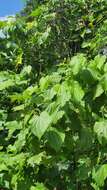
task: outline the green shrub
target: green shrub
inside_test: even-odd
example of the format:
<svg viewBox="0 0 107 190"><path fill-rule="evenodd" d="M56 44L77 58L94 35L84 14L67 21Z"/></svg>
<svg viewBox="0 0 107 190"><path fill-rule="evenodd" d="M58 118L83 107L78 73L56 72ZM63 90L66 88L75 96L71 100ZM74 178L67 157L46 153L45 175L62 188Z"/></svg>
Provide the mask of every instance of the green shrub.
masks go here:
<svg viewBox="0 0 107 190"><path fill-rule="evenodd" d="M106 38L107 18L106 20L107 5L106 1L94 0L89 1L87 0L82 1L70 0L52 0L48 1L30 1L21 15L16 15L16 21L0 21L0 188L6 188L10 190L87 190L95 189L96 190L102 190L106 188L107 168L107 152L106 148L107 144L107 78L106 45Z"/></svg>

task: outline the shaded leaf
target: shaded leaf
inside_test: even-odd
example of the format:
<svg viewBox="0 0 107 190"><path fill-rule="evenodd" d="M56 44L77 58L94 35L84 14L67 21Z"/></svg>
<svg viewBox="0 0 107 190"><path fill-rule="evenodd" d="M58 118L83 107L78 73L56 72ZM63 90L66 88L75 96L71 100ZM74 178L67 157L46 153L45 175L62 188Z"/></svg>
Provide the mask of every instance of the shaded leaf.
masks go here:
<svg viewBox="0 0 107 190"><path fill-rule="evenodd" d="M64 133L59 131L59 130L52 128L50 128L52 129L48 131L47 136L49 144L55 151L59 151L64 142L65 138L65 134Z"/></svg>

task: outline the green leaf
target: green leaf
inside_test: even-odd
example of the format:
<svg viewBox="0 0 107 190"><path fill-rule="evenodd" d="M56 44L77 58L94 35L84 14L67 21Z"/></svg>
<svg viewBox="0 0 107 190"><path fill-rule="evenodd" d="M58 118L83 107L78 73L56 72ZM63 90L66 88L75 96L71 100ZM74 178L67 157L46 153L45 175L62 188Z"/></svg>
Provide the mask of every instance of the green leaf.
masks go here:
<svg viewBox="0 0 107 190"><path fill-rule="evenodd" d="M84 92L82 88L78 82L77 81L73 81L75 82L72 82L71 87L71 91L72 97L74 100L75 101L80 102L84 96Z"/></svg>
<svg viewBox="0 0 107 190"><path fill-rule="evenodd" d="M31 16L35 17L40 15L43 11L44 9L45 11L45 9L44 5L42 5L40 6L34 10L32 11Z"/></svg>
<svg viewBox="0 0 107 190"><path fill-rule="evenodd" d="M60 88L58 92L58 103L63 107L66 103L67 102L70 100L71 96L69 87L67 83L68 82L63 82L60 86Z"/></svg>
<svg viewBox="0 0 107 190"><path fill-rule="evenodd" d="M78 162L78 166L76 170L76 174L77 178L81 181L81 180L85 180L88 179L89 176L88 176L91 170L91 161L89 157L85 158L85 154L84 157L79 159Z"/></svg>
<svg viewBox="0 0 107 190"><path fill-rule="evenodd" d="M48 88L49 84L50 84L50 80L49 76L45 76L47 77L42 77L40 80L40 87L41 91L42 91Z"/></svg>
<svg viewBox="0 0 107 190"><path fill-rule="evenodd" d="M107 178L107 164L105 164L101 166L100 167L96 172L94 168L92 175L92 176L94 180L99 187L103 187L105 179Z"/></svg>
<svg viewBox="0 0 107 190"><path fill-rule="evenodd" d="M29 189L32 190L47 190L47 189L44 185L43 183L36 183L36 186L33 186Z"/></svg>
<svg viewBox="0 0 107 190"><path fill-rule="evenodd" d="M25 105L23 103L22 105L16 106L13 108L13 111L17 112L16 111L24 110Z"/></svg>
<svg viewBox="0 0 107 190"><path fill-rule="evenodd" d="M53 124L56 124L58 121L59 120L62 118L65 113L64 111L59 111L56 109L55 111L51 116Z"/></svg>
<svg viewBox="0 0 107 190"><path fill-rule="evenodd" d="M100 189L95 183L91 183L91 185L94 189L95 190L100 190Z"/></svg>
<svg viewBox="0 0 107 190"><path fill-rule="evenodd" d="M17 135L17 139L13 145L11 143L8 147L8 152L12 152L15 153L20 152L25 145L26 143L26 138L29 132L29 130L30 129L26 128L22 130L21 130L19 134Z"/></svg>
<svg viewBox="0 0 107 190"><path fill-rule="evenodd" d="M22 71L21 74L24 75L28 74L29 75L30 74L32 69L31 65L27 65L29 66L25 66Z"/></svg>
<svg viewBox="0 0 107 190"><path fill-rule="evenodd" d="M106 56L103 56L97 55L94 60L93 66L94 64L95 66L95 67L99 69L100 71L101 69L104 64L106 60Z"/></svg>
<svg viewBox="0 0 107 190"><path fill-rule="evenodd" d="M90 128L82 128L80 132L80 136L77 146L77 150L79 148L81 150L86 150L92 147L93 145L93 134Z"/></svg>
<svg viewBox="0 0 107 190"><path fill-rule="evenodd" d="M96 86L95 91L93 99L95 99L103 94L104 91L100 83Z"/></svg>
<svg viewBox="0 0 107 190"><path fill-rule="evenodd" d="M85 48L90 47L91 43L90 41L86 41L88 42L83 42L82 47L83 48Z"/></svg>
<svg viewBox="0 0 107 190"><path fill-rule="evenodd" d="M6 164L2 163L0 165L0 172L3 171L8 171L8 166L7 168Z"/></svg>
<svg viewBox="0 0 107 190"><path fill-rule="evenodd" d="M51 27L48 27L45 32L41 34L38 40L38 44L41 45L46 41L51 31Z"/></svg>
<svg viewBox="0 0 107 190"><path fill-rule="evenodd" d="M79 74L81 80L82 80L83 83L88 84L92 84L96 82L97 80L95 73L90 69L86 68L88 69L84 69L80 72L80 76Z"/></svg>
<svg viewBox="0 0 107 190"><path fill-rule="evenodd" d="M82 54L78 54L80 55L75 56L71 59L70 64L72 70L71 71L74 75L78 74L78 73L84 65L86 63L86 59L84 55Z"/></svg>
<svg viewBox="0 0 107 190"><path fill-rule="evenodd" d="M15 120L16 121L11 121L6 123L5 125L8 130L9 128L8 137L9 139L16 130L20 130L22 127L21 121L20 123Z"/></svg>
<svg viewBox="0 0 107 190"><path fill-rule="evenodd" d="M107 120L101 120L103 121L96 122L94 126L94 131L97 135L98 139L101 144L104 142L104 139L107 143Z"/></svg>
<svg viewBox="0 0 107 190"><path fill-rule="evenodd" d="M33 156L30 158L29 158L27 162L29 162L27 163L33 167L35 164L38 165L41 163L42 159L45 154L45 152L42 152L38 154L34 156Z"/></svg>
<svg viewBox="0 0 107 190"><path fill-rule="evenodd" d="M100 82L104 91L107 92L107 75L105 74L101 79L101 81Z"/></svg>
<svg viewBox="0 0 107 190"><path fill-rule="evenodd" d="M33 117L31 121L30 122L31 126L31 130L34 135L40 139L41 139L41 138L44 134L49 126L50 126L51 122L51 118L47 112L45 111L41 113L40 116L37 116L37 115Z"/></svg>
<svg viewBox="0 0 107 190"><path fill-rule="evenodd" d="M58 130L54 128L52 128L48 131L47 136L49 144L56 152L59 151L64 142L65 138L65 134L62 132L61 132Z"/></svg>
<svg viewBox="0 0 107 190"><path fill-rule="evenodd" d="M0 91L15 85L14 81L10 79L5 81L4 80L1 84L0 82Z"/></svg>
<svg viewBox="0 0 107 190"><path fill-rule="evenodd" d="M4 159L4 161L6 165L6 166L11 168L15 167L14 170L22 169L25 163L26 157L27 159L27 154L22 152L23 153L16 154L18 155L13 155L9 154L8 153L7 158Z"/></svg>

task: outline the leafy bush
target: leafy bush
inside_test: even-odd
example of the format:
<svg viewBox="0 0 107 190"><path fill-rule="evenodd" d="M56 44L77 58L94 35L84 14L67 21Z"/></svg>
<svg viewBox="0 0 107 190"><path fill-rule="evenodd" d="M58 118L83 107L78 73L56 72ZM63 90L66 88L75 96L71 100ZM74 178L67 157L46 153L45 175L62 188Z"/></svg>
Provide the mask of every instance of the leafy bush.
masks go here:
<svg viewBox="0 0 107 190"><path fill-rule="evenodd" d="M99 1L87 0L83 1L65 0L60 1L54 0L48 1L30 1L23 12L14 19L0 22L0 141L0 187L12 190L88 190L94 189L99 190L106 189L107 167L107 152L106 148L107 144L107 80L106 41L106 30L107 26L106 11L106 0Z"/></svg>

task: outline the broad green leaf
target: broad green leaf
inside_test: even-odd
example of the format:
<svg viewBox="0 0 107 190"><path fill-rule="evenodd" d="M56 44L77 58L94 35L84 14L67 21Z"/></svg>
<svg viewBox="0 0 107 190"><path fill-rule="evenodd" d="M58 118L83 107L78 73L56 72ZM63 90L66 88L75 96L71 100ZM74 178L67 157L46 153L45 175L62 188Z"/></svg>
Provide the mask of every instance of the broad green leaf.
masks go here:
<svg viewBox="0 0 107 190"><path fill-rule="evenodd" d="M23 103L22 105L16 106L13 108L13 111L17 111L24 110L25 106Z"/></svg>
<svg viewBox="0 0 107 190"><path fill-rule="evenodd" d="M54 88L47 90L46 94L43 96L45 96L45 100L43 101L52 100L57 93L54 89Z"/></svg>
<svg viewBox="0 0 107 190"><path fill-rule="evenodd" d="M14 94L9 96L9 97L13 103L14 102L17 101L17 102L21 102L23 99L23 95L20 93L16 93Z"/></svg>
<svg viewBox="0 0 107 190"><path fill-rule="evenodd" d="M96 86L95 91L93 99L95 99L103 94L104 91L100 83Z"/></svg>
<svg viewBox="0 0 107 190"><path fill-rule="evenodd" d="M2 163L0 165L0 172L4 171L8 171L8 166L7 168L6 164Z"/></svg>
<svg viewBox="0 0 107 190"><path fill-rule="evenodd" d="M41 138L44 134L50 125L51 123L51 118L47 112L45 111L41 113L40 116L37 116L37 115L33 117L33 118L30 122L31 126L31 130L34 135L40 139L41 139Z"/></svg>
<svg viewBox="0 0 107 190"><path fill-rule="evenodd" d="M49 144L56 152L59 151L64 142L65 138L65 134L62 132L61 132L58 130L54 128L52 128L48 131L47 136Z"/></svg>
<svg viewBox="0 0 107 190"><path fill-rule="evenodd" d="M43 156L44 158L45 152L42 152L38 154L34 156L33 156L27 160L28 164L32 166L32 168L35 164L38 165L41 163Z"/></svg>
<svg viewBox="0 0 107 190"><path fill-rule="evenodd" d="M76 81L75 81L71 83L71 93L72 97L74 100L75 101L80 102L84 96L84 92L82 88L78 82Z"/></svg>
<svg viewBox="0 0 107 190"><path fill-rule="evenodd" d="M6 81L4 81L1 83L0 84L0 91L8 88L15 85L14 81L10 79Z"/></svg>
<svg viewBox="0 0 107 190"><path fill-rule="evenodd" d="M64 111L59 111L56 109L55 111L51 116L53 124L56 124L58 121L59 120L62 118L65 113Z"/></svg>
<svg viewBox="0 0 107 190"><path fill-rule="evenodd" d="M91 43L90 41L86 41L88 42L83 42L82 47L83 48L85 48L90 47Z"/></svg>
<svg viewBox="0 0 107 190"><path fill-rule="evenodd" d="M82 128L80 132L80 135L79 140L77 146L77 150L79 148L81 150L86 150L92 147L93 145L93 134L90 128L84 127L86 128Z"/></svg>
<svg viewBox="0 0 107 190"><path fill-rule="evenodd" d="M98 80L97 79L95 72L94 73L91 69L87 68L85 69L84 69L81 71L79 76L80 78L83 82L83 83L88 84L89 84L89 85L94 83Z"/></svg>
<svg viewBox="0 0 107 190"><path fill-rule="evenodd" d="M105 63L104 67L104 71L106 74L107 70L107 63Z"/></svg>
<svg viewBox="0 0 107 190"><path fill-rule="evenodd" d="M94 131L97 135L98 139L101 144L104 142L104 139L107 143L107 120L101 120L103 121L96 122L94 126Z"/></svg>
<svg viewBox="0 0 107 190"><path fill-rule="evenodd" d="M101 76L99 72L96 68L97 67L93 68L91 65L90 63L87 69L89 73L90 77L89 75L90 79L90 80L94 81L91 83L95 82L94 83L100 80L101 78ZM85 79L84 78L84 80L85 80Z"/></svg>
<svg viewBox="0 0 107 190"><path fill-rule="evenodd" d="M12 78L11 74L7 71L1 71L0 74L0 83L1 83L8 80Z"/></svg>
<svg viewBox="0 0 107 190"><path fill-rule="evenodd" d="M100 189L95 183L91 183L91 185L94 189L95 190L100 190Z"/></svg>
<svg viewBox="0 0 107 190"><path fill-rule="evenodd" d="M32 190L47 190L47 189L44 185L43 183L36 183L36 186L33 186L29 189Z"/></svg>
<svg viewBox="0 0 107 190"><path fill-rule="evenodd" d="M60 88L58 92L58 100L59 104L63 107L66 103L67 102L70 100L71 96L70 90L68 85L67 82L63 82L60 86Z"/></svg>
<svg viewBox="0 0 107 190"><path fill-rule="evenodd" d="M78 73L84 65L86 63L86 59L84 55L82 54L78 54L80 55L75 56L71 59L70 64L72 70L71 71L74 75L78 74Z"/></svg>
<svg viewBox="0 0 107 190"><path fill-rule="evenodd" d="M107 75L105 74L101 79L101 81L100 82L104 91L107 92Z"/></svg>
<svg viewBox="0 0 107 190"><path fill-rule="evenodd" d="M38 90L38 86L35 85L34 87L32 86L28 87L23 93L23 98L24 100L29 99L31 98L32 94L37 92Z"/></svg>
<svg viewBox="0 0 107 190"><path fill-rule="evenodd" d="M103 187L105 179L107 178L107 164L103 164L105 165L100 166L100 168L96 170L94 168L92 175L92 176L94 180L98 186L99 187Z"/></svg>
<svg viewBox="0 0 107 190"><path fill-rule="evenodd" d="M42 91L48 88L49 84L50 84L50 80L49 76L45 76L47 77L42 77L40 80L40 88Z"/></svg>
<svg viewBox="0 0 107 190"><path fill-rule="evenodd" d="M106 60L106 56L103 56L97 55L94 60L93 66L94 64L95 66L95 67L99 69L100 71L101 69L104 64Z"/></svg>

